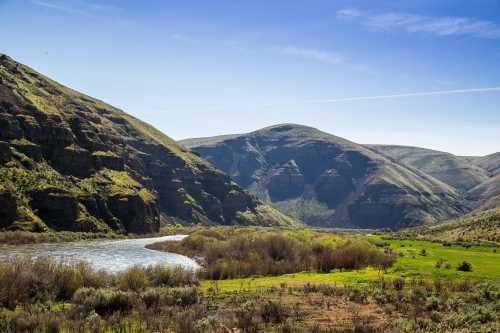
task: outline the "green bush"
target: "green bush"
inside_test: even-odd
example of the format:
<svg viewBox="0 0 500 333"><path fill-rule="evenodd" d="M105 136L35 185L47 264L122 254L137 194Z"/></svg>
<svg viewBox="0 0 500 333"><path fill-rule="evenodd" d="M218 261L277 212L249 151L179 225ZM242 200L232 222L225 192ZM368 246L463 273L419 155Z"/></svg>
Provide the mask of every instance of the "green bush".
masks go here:
<svg viewBox="0 0 500 333"><path fill-rule="evenodd" d="M132 293L119 290L109 289L81 288L73 295L73 303L79 308L85 311L85 313L90 313L94 311L100 315L110 315L116 312L125 313L129 312L137 303L137 296Z"/></svg>
<svg viewBox="0 0 500 333"><path fill-rule="evenodd" d="M174 252L193 257L198 256L204 259L204 268L201 272L202 277L215 280L263 275L276 275L311 270L323 272L328 272L334 269L357 269L369 266L385 269L391 266L396 260L396 255L388 249L381 250L370 242L365 240L348 241L338 246L323 243L318 235L291 233L280 231L260 231L259 232L249 231L245 233L234 231L222 234L218 232L198 232L179 242L167 242L155 244L149 248Z"/></svg>
<svg viewBox="0 0 500 333"><path fill-rule="evenodd" d="M138 265L135 265L122 272L118 273L116 277L116 283L118 288L124 291L133 291L138 292L144 290L150 283L148 274L146 273L145 269Z"/></svg>
<svg viewBox="0 0 500 333"><path fill-rule="evenodd" d="M190 285L197 285L198 281L196 275L192 270L188 270L180 266L173 267L158 265L156 266L149 266L145 271L152 286L159 287L172 287Z"/></svg>
<svg viewBox="0 0 500 333"><path fill-rule="evenodd" d="M472 271L472 264L466 261L463 261L457 266L457 270L461 271L468 272Z"/></svg>

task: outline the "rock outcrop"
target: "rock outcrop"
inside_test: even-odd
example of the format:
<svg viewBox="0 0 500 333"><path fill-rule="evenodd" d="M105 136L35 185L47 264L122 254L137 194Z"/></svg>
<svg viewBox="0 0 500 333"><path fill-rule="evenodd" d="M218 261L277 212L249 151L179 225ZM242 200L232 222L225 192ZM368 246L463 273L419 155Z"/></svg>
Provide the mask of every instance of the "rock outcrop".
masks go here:
<svg viewBox="0 0 500 333"><path fill-rule="evenodd" d="M160 220L185 223L226 224L290 225L295 221L266 207L257 199L246 193L227 176L149 125L103 102L81 94L57 83L1 54L0 59L0 228L9 229L43 230L50 228L55 230L121 232L144 233L158 231Z"/></svg>

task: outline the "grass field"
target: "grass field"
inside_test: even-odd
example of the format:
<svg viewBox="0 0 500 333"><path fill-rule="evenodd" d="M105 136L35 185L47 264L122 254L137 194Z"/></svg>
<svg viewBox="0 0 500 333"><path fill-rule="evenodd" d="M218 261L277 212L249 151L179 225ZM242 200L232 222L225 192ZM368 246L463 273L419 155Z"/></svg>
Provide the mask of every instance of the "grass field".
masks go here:
<svg viewBox="0 0 500 333"><path fill-rule="evenodd" d="M316 273L306 272L276 276L257 277L214 281L202 281L202 287L206 290L212 288L224 292L261 289L261 288L278 287L283 284L290 286L299 286L307 283L316 284L348 285L358 287L366 286L370 282L382 277L387 278L402 277L408 279L430 279L443 278L455 280L493 280L500 281L500 253L496 253L492 247L475 246L467 248L462 246L444 246L435 242L412 240L382 240L380 236L371 236L370 238L386 243L395 251L403 253L403 256L399 256L394 266L384 272L373 268L369 268L353 271L333 271L329 273ZM472 272L457 271L458 264L465 260L472 264ZM436 263L441 259L450 263L450 268L437 268ZM422 250L425 250L426 256L421 255Z"/></svg>

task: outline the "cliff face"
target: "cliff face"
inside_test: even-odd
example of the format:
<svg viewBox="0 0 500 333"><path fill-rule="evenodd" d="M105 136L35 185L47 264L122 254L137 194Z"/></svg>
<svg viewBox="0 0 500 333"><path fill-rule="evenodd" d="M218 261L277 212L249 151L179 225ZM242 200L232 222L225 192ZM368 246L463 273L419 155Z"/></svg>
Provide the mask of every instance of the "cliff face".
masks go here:
<svg viewBox="0 0 500 333"><path fill-rule="evenodd" d="M273 210L246 193L227 176L149 125L107 104L69 89L18 63L4 55L0 55L0 228L36 230L47 229L81 231L153 232L159 229L160 220L209 224L247 224L266 225L293 224L294 221Z"/></svg>
<svg viewBox="0 0 500 333"><path fill-rule="evenodd" d="M375 228L399 228L457 216L462 214L465 210L455 189L424 173L397 163L370 149L349 141L310 127L290 124L285 124L267 128L246 134L206 138L189 139L181 142L231 176L239 184L280 210L297 218L310 225L325 226L341 226Z"/></svg>

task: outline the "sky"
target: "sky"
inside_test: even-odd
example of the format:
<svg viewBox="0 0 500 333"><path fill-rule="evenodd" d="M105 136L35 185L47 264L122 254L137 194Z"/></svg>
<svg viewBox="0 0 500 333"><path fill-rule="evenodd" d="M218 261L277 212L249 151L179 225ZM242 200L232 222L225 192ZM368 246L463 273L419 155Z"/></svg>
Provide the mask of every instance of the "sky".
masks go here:
<svg viewBox="0 0 500 333"><path fill-rule="evenodd" d="M312 126L359 143L411 145L446 151L459 155L484 155L500 151L500 0L335 1L329 0L242 0L180 1L158 0L0 0L0 51L66 85L107 102L153 125L175 139L247 132L281 123L294 123Z"/></svg>

